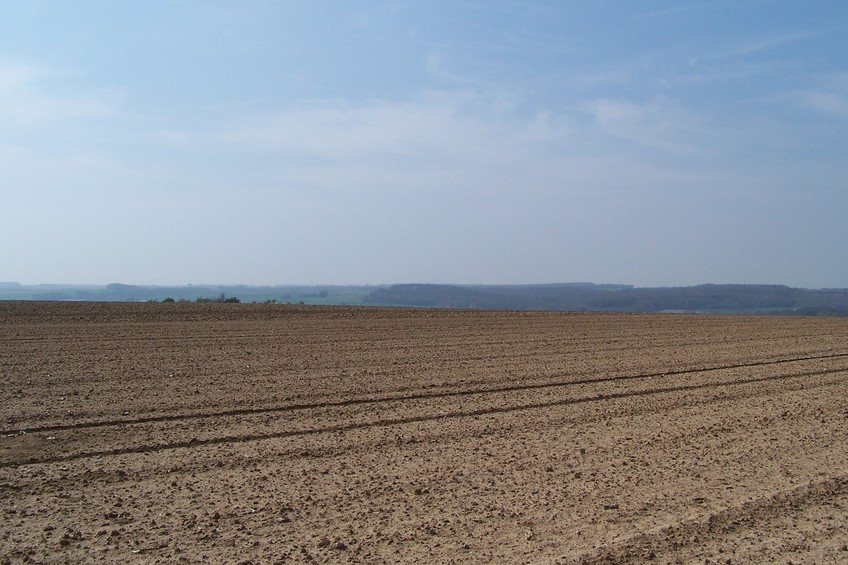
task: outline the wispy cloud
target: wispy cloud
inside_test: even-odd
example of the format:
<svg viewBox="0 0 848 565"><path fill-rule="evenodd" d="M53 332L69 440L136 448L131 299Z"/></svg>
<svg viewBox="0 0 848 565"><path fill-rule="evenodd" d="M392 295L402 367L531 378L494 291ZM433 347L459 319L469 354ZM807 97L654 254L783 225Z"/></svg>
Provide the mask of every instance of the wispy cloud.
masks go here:
<svg viewBox="0 0 848 565"><path fill-rule="evenodd" d="M67 83L77 75L74 73L36 65L16 63L0 62L0 119L8 124L23 126L41 125L75 119L107 117L115 114L121 98L120 92L115 89L89 89L85 92L77 92Z"/></svg>
<svg viewBox="0 0 848 565"><path fill-rule="evenodd" d="M287 111L240 120L219 133L206 137L205 143L251 151L268 152L332 161L348 161L353 159L388 162L398 158L403 162L431 159L450 161L461 156L465 159L484 159L490 156L494 148L509 145L544 143L562 139L566 130L563 121L543 113L522 117L511 115L501 97L483 97L467 90L448 93L431 93L413 101L374 100L363 103L344 101L326 101Z"/></svg>
<svg viewBox="0 0 848 565"><path fill-rule="evenodd" d="M333 160L351 158L364 158L375 155L404 156L437 144L441 133L454 121L453 109L450 105L375 101L362 105L342 101L311 104L306 107L241 120L230 129L210 138L212 141L253 151L268 151Z"/></svg>
<svg viewBox="0 0 848 565"><path fill-rule="evenodd" d="M675 15L681 13L705 9L715 5L715 3L706 3L700 2L698 3L694 3L681 5L668 8L659 9L641 13L636 16L638 18L649 18L664 17L670 15Z"/></svg>
<svg viewBox="0 0 848 565"><path fill-rule="evenodd" d="M785 75L798 72L800 65L799 61L778 59L758 62L746 61L735 61L729 62L695 58L689 61L688 66L679 70L675 73L664 75L658 81L663 87L674 87L679 85L715 83L756 79L771 76Z"/></svg>
<svg viewBox="0 0 848 565"><path fill-rule="evenodd" d="M794 97L801 106L808 108L829 116L844 118L848 118L848 73L834 73L823 78L812 88L796 92Z"/></svg>
<svg viewBox="0 0 848 565"><path fill-rule="evenodd" d="M696 148L685 140L685 133L694 129L697 124L697 119L686 111L675 101L666 97L659 96L647 102L639 103L628 100L608 99L597 99L585 103L584 107L590 114L601 131L606 134L635 144L678 153L697 153Z"/></svg>
<svg viewBox="0 0 848 565"><path fill-rule="evenodd" d="M836 92L823 90L811 90L799 93L799 99L803 105L823 113L844 118L848 116L848 95Z"/></svg>
<svg viewBox="0 0 848 565"><path fill-rule="evenodd" d="M815 36L818 32L806 31L777 35L768 36L742 42L728 48L722 55L726 57L740 57L771 50L805 39Z"/></svg>

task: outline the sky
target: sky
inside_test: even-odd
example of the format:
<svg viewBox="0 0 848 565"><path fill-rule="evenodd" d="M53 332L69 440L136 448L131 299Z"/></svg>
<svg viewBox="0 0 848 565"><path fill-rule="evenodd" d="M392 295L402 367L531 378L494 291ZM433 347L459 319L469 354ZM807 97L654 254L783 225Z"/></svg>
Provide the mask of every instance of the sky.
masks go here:
<svg viewBox="0 0 848 565"><path fill-rule="evenodd" d="M762 283L814 288L848 288L848 2L748 0L679 2L618 0L486 1L10 0L0 3L0 282L93 284L377 284L406 283L502 284L584 282L669 286L709 283Z"/></svg>

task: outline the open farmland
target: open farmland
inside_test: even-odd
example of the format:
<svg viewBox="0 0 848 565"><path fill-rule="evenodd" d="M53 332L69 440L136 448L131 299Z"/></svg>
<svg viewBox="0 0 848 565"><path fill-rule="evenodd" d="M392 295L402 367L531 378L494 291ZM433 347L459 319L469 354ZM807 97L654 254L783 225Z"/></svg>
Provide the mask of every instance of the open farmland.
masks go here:
<svg viewBox="0 0 848 565"><path fill-rule="evenodd" d="M254 305L0 302L0 562L227 563L327 562L386 563L660 563L848 563L848 318L585 314Z"/></svg>

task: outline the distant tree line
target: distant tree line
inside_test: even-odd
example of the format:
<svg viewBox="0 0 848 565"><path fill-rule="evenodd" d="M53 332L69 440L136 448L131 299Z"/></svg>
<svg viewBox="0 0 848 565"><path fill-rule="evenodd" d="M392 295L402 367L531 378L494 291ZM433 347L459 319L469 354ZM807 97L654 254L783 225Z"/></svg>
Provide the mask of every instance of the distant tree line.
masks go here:
<svg viewBox="0 0 848 565"><path fill-rule="evenodd" d="M848 289L807 290L778 285L702 285L689 287L637 288L627 285L595 285L589 284L555 285L473 286L417 284L403 284L373 290L366 299L367 304L397 305L424 307L535 310L644 312L678 311L682 312L771 313L810 315L848 315Z"/></svg>
<svg viewBox="0 0 848 565"><path fill-rule="evenodd" d="M224 294L226 293L222 293L215 298L198 297L195 301L199 303L241 303L240 299L236 297L228 297Z"/></svg>

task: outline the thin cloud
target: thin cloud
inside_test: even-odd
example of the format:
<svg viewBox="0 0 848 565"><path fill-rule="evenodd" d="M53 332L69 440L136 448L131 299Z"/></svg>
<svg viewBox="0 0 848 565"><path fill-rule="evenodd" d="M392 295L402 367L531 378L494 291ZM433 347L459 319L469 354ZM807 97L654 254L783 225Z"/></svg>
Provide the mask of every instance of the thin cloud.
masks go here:
<svg viewBox="0 0 848 565"><path fill-rule="evenodd" d="M763 39L739 46L733 53L735 56L743 56L770 50L805 39L813 37L818 34L815 32L805 31L778 36L762 38Z"/></svg>
<svg viewBox="0 0 848 565"><path fill-rule="evenodd" d="M396 158L419 161L430 159L450 161L461 156L465 159L486 159L496 148L521 143L546 143L563 137L563 123L542 113L523 118L513 116L501 97L490 98L463 91L449 93L432 93L414 101L373 101L362 103L346 101L327 101L284 112L254 117L235 124L228 130L208 137L207 143L251 151L269 152L314 158L329 161L348 161L354 159L369 159L373 161L389 161Z"/></svg>
<svg viewBox="0 0 848 565"><path fill-rule="evenodd" d="M819 35L820 32L805 31L777 35L765 36L738 42L726 46L722 49L714 53L713 58L719 59L738 58L769 51L803 40Z"/></svg>
<svg viewBox="0 0 848 565"><path fill-rule="evenodd" d="M0 63L0 92L4 93L18 89L25 88L39 79L49 75L50 74L46 69L32 65L26 65L6 63Z"/></svg>
<svg viewBox="0 0 848 565"><path fill-rule="evenodd" d="M798 104L807 108L832 117L844 118L848 117L848 73L833 73L818 80L816 86L795 93L794 97Z"/></svg>
<svg viewBox="0 0 848 565"><path fill-rule="evenodd" d="M90 118L101 118L111 116L116 113L121 97L120 93L114 89L91 90L82 94L73 91L73 87L65 84L78 74L70 72L34 65L14 63L0 63L0 118L8 124L23 126L41 125L70 120Z"/></svg>
<svg viewBox="0 0 848 565"><path fill-rule="evenodd" d="M799 93L798 97L802 105L806 107L828 115L844 118L848 117L848 98L847 94L824 90L812 90Z"/></svg>
<svg viewBox="0 0 848 565"><path fill-rule="evenodd" d="M334 104L328 103L247 119L232 130L213 137L213 141L255 151L270 151L330 159L362 158L374 155L399 155L410 154L425 145L432 145L438 141L439 131L444 132L451 121L452 107L414 103L373 102L362 106L341 102Z"/></svg>
<svg viewBox="0 0 848 565"><path fill-rule="evenodd" d="M649 18L664 17L670 15L675 15L681 13L705 9L717 5L714 3L692 3L694 4L689 4L655 10L638 14L634 17L639 18Z"/></svg>
<svg viewBox="0 0 848 565"><path fill-rule="evenodd" d="M700 60L696 58L690 61L687 67L674 74L668 74L659 79L659 84L665 87L671 87L690 84L703 84L754 79L797 72L801 67L797 60L773 60L761 62L742 61L726 62L717 63L710 60Z"/></svg>
<svg viewBox="0 0 848 565"><path fill-rule="evenodd" d="M697 120L682 109L678 103L666 97L657 97L647 103L637 103L629 100L597 99L584 103L583 108L592 115L597 126L602 133L625 140L637 145L651 147L671 152L693 154L698 152L690 143L680 141L686 131L694 129Z"/></svg>

